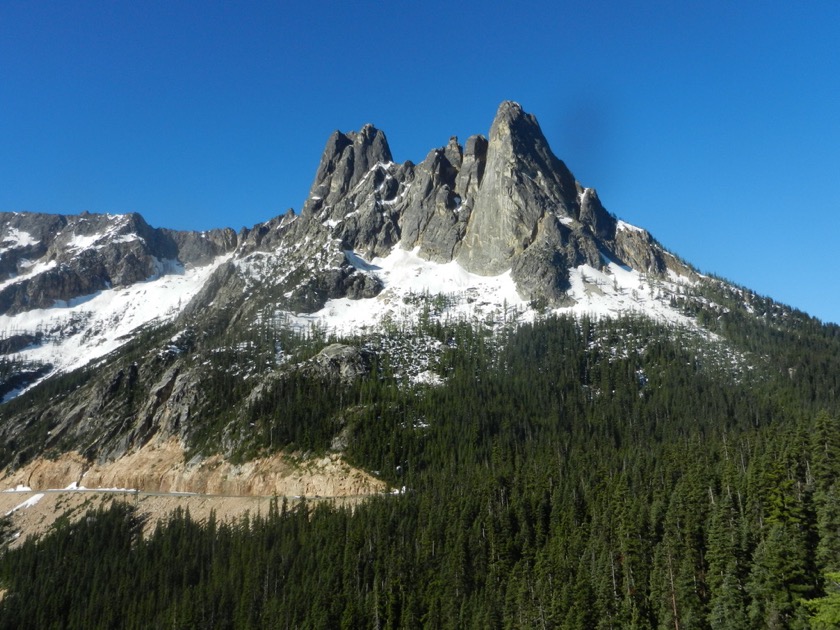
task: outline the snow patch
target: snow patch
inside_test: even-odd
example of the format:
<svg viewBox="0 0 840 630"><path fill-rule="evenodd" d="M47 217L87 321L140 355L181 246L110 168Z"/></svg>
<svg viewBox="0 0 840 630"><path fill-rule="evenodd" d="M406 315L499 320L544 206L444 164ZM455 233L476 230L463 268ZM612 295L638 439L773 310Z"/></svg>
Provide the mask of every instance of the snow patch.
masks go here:
<svg viewBox="0 0 840 630"><path fill-rule="evenodd" d="M18 228L10 228L6 230L6 235L0 243L0 255L11 250L38 244L40 241L27 232L19 230Z"/></svg>
<svg viewBox="0 0 840 630"><path fill-rule="evenodd" d="M174 318L199 291L216 268L228 260L232 254L216 258L210 265L186 269L173 266L170 261L161 261L159 267L160 275L149 280L125 287L105 290L45 309L36 309L14 315L0 315L0 338L23 334L41 334L42 343L21 350L17 355L22 360L54 365L54 373L71 371L107 354L124 344L137 329L150 323L161 324Z"/></svg>
<svg viewBox="0 0 840 630"><path fill-rule="evenodd" d="M419 247L408 252L397 245L387 257L367 261L353 251L346 251L345 255L354 267L377 276L384 285L383 291L375 298L353 300L346 298L329 300L321 310L310 314L289 315L291 325L301 330L320 328L338 335L353 335L380 328L382 324L415 314L422 297L451 296L442 301L441 310L452 319L492 318L498 320L528 312L528 303L519 296L509 271L494 277L480 276L467 271L454 261L444 264L427 261L418 256Z"/></svg>
<svg viewBox="0 0 840 630"><path fill-rule="evenodd" d="M352 300L347 298L329 300L321 310L307 314L282 313L285 321L301 332L316 330L339 337L371 334L390 328L398 329L405 323L418 321L421 316L440 320L481 322L495 329L505 326L531 322L544 315L563 314L604 318L633 314L646 316L658 322L696 331L708 338L714 337L671 303L671 297L679 293L679 288L696 281L672 272L664 278L641 273L614 260L607 253L602 253L603 265L598 269L585 264L570 270L569 306L540 309L517 293L510 271L491 277L474 275L454 261L443 264L421 259L418 247L409 252L396 245L388 256L366 260L356 252L345 251L346 258L355 268L379 278L385 288L374 298Z"/></svg>
<svg viewBox="0 0 840 630"><path fill-rule="evenodd" d="M68 249L83 250L90 248L99 241L104 238L104 234L94 234L90 235L76 235L68 242L67 247Z"/></svg>
<svg viewBox="0 0 840 630"><path fill-rule="evenodd" d="M419 385L439 386L444 383L443 379L437 374L429 370L426 370L410 378L412 384Z"/></svg>
<svg viewBox="0 0 840 630"><path fill-rule="evenodd" d="M617 224L617 229L623 231L630 231L640 233L644 233L645 231L644 229L633 225L618 219Z"/></svg>
<svg viewBox="0 0 840 630"><path fill-rule="evenodd" d="M23 261L20 266L26 268L26 272L8 279L0 283L0 290L1 290L11 285L36 276L57 267L57 262L52 260L48 262L35 261L37 262Z"/></svg>
<svg viewBox="0 0 840 630"><path fill-rule="evenodd" d="M39 493L34 495L25 501L21 503L7 512L6 512L4 516L8 516L22 509L26 509L34 506L45 496L44 493Z"/></svg>

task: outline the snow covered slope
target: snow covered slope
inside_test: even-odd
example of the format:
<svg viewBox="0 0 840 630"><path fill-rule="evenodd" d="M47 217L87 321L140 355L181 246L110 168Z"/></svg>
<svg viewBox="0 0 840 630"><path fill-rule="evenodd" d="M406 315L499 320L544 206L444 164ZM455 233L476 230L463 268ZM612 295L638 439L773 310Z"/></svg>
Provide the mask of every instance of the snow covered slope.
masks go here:
<svg viewBox="0 0 840 630"><path fill-rule="evenodd" d="M166 274L124 287L105 290L44 309L36 309L13 315L0 315L0 338L32 337L35 341L13 354L16 360L53 366L51 372L40 379L7 394L3 400L16 396L52 374L65 372L81 367L121 346L146 326L162 324L175 318L201 288L214 270L232 255L228 254L205 266L186 269L178 263L169 264Z"/></svg>
<svg viewBox="0 0 840 630"><path fill-rule="evenodd" d="M564 306L553 306L522 298L509 270L493 277L467 272L458 261L434 262L420 257L418 246L408 252L397 243L387 256L367 259L349 249L341 254L355 275L382 289L373 297L339 297L326 300L323 307L308 313L292 309L282 298L271 304L277 321L301 333L316 330L342 338L376 333L388 324L416 322L423 313L443 321L471 321L495 328L529 322L546 315L565 313L602 317L633 313L701 333L702 328L673 304L674 295L697 282L699 276L683 265L684 276L670 269L667 276L643 273L617 262L604 253L599 269L584 263L568 270L569 286ZM243 241L237 249L219 256L202 265L185 267L179 260L153 260L155 273L146 280L118 287L109 287L65 300L53 300L50 307L0 314L0 338L6 345L6 358L26 364L50 367L37 377L6 392L4 401L14 397L52 375L79 368L119 348L142 329L174 320L228 260L244 283L242 290L246 302L263 302L258 289L286 280L294 269L286 264L300 249L300 244L288 243L254 252ZM83 249L78 236L67 240L60 252L80 252L112 243L133 243L141 238L110 228L104 233L87 235ZM43 256L35 261L18 262L21 273L4 281L0 287L12 287L56 268L60 263ZM328 240L316 253L304 256L305 271L312 274L329 267L329 253L338 243ZM15 229L2 241L7 249L39 243L32 235ZM622 230L645 233L640 229L621 222Z"/></svg>
<svg viewBox="0 0 840 630"><path fill-rule="evenodd" d="M417 296L437 298L435 316L441 319L474 321L497 325L532 322L537 316L570 313L595 317L613 317L631 313L649 317L656 321L696 330L701 329L695 321L670 304L680 287L691 286L696 280L673 272L666 278L649 276L608 259L600 269L584 264L570 270L569 306L543 307L520 296L509 270L497 276L483 276L468 272L456 261L437 263L419 258L417 248L409 252L396 245L389 255L366 261L351 251L345 251L346 258L359 271L377 278L385 288L376 297L364 299L337 298L329 300L321 310L306 314L289 313L290 320L299 329L317 328L337 336L350 337L381 328L384 322L416 321L421 308Z"/></svg>
<svg viewBox="0 0 840 630"><path fill-rule="evenodd" d="M73 370L119 347L146 325L168 321L180 313L216 268L229 257L237 241L232 231L215 231L211 233L182 233L151 228L139 215L104 215L86 214L71 216L0 212L0 359L6 365L21 366L20 372L4 382L0 394L9 399L51 375Z"/></svg>

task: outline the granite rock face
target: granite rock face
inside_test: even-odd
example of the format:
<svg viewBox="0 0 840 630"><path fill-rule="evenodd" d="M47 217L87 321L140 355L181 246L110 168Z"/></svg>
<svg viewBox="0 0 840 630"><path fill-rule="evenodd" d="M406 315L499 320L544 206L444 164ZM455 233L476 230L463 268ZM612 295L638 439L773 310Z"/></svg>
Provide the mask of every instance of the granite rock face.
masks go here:
<svg viewBox="0 0 840 630"><path fill-rule="evenodd" d="M481 275L496 275L510 271L521 297L559 306L568 303L569 269L585 263L597 268L610 259L647 273L662 274L674 263L644 230L624 228L603 206L595 190L578 184L565 164L553 153L535 117L510 100L499 106L488 136L472 135L463 147L454 136L419 162L395 163L385 133L368 123L359 132L334 132L327 141L308 196L299 215L291 211L236 234L229 229L200 233L151 228L139 215L66 215L0 214L0 314L54 306L108 288L128 285L190 265L205 265L221 254L233 253L233 262L220 268L190 308L199 310L210 303L238 303L240 292L254 290L269 294L281 307L297 312L316 311L332 298L360 299L375 296L383 289L381 281L365 261L386 256L398 245L436 263L458 262L466 270Z"/></svg>
<svg viewBox="0 0 840 630"><path fill-rule="evenodd" d="M551 306L568 305L569 269L585 263L598 269L610 259L648 273L665 273L667 260L661 249L644 231L618 230L619 222L604 208L595 190L581 185L552 151L535 117L525 112L518 103L502 102L492 123L488 139L480 135L470 136L463 147L454 136L444 145L430 151L421 163L395 163L385 134L368 123L359 132L334 132L327 142L306 202L300 215L288 214L255 227L246 235L241 235L237 258L263 256L274 267L268 278L282 306L298 312L319 310L330 299L339 297L360 298L377 295L383 286L364 261L386 256L397 246L440 264L455 261L468 271L481 275L496 275L510 271L521 296Z"/></svg>
<svg viewBox="0 0 840 630"><path fill-rule="evenodd" d="M59 306L101 290L131 285L170 272L176 272L185 266L207 264L215 257L233 250L237 243L236 234L230 229L202 233L193 233L151 228L139 214L116 215L84 214L72 216L20 213L0 213L0 314L15 314L33 309Z"/></svg>
<svg viewBox="0 0 840 630"><path fill-rule="evenodd" d="M303 212L315 214L322 208L333 206L347 197L369 173L371 168L379 164L391 163L391 152L383 132L368 124L358 132L342 133L336 130L328 140L311 189L310 196L304 205Z"/></svg>
<svg viewBox="0 0 840 630"><path fill-rule="evenodd" d="M454 136L446 147L431 151L423 162L415 168L411 187L400 210L400 225L402 236L402 246L408 250L418 246L420 256L433 261L446 263L451 260L464 234L469 216L469 206L464 205L462 196L458 194L456 181L462 161L461 148Z"/></svg>
<svg viewBox="0 0 840 630"><path fill-rule="evenodd" d="M534 117L525 113L517 103L506 102L501 105L491 128L485 168L476 196L475 204L463 245L456 260L468 270L483 275L495 275L511 268L514 258L523 253L535 240L539 222L548 214L571 218L577 213L576 192L574 178L562 162L553 155Z"/></svg>
<svg viewBox="0 0 840 630"><path fill-rule="evenodd" d="M371 369L371 355L359 349L342 344L335 343L326 347L301 367L302 373L318 378L327 380L334 379L346 384L351 383L368 374Z"/></svg>

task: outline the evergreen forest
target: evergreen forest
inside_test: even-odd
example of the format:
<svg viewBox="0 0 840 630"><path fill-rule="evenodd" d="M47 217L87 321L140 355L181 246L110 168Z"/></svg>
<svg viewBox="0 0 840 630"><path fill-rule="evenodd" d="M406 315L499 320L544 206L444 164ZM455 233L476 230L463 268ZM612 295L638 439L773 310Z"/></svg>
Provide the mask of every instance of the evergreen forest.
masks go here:
<svg viewBox="0 0 840 630"><path fill-rule="evenodd" d="M244 416L240 458L272 450L326 452L339 430L346 435L346 459L386 480L394 491L348 507L276 499L270 511L233 523L194 520L188 512L176 512L143 537L143 523L131 506L118 502L0 554L0 628L354 628L737 629L840 628L840 329L811 320L779 327L741 316L726 319L700 313L715 333L704 339L639 317L597 321L556 316L492 334L479 326L426 321L400 335L431 335L446 348L435 368L444 378L441 384L408 386L383 354L369 376L350 384L318 381L303 374L282 380ZM207 382L209 400L229 400L238 383L228 369ZM195 439L210 448L217 433L211 418ZM220 411L218 426L232 422Z"/></svg>

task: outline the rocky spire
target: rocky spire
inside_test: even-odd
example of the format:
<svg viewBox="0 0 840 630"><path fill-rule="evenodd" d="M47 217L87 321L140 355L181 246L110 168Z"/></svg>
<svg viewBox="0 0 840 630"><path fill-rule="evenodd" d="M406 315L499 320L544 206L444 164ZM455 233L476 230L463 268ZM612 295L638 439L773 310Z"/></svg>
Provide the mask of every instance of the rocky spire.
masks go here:
<svg viewBox="0 0 840 630"><path fill-rule="evenodd" d="M597 191L593 188L584 188L578 185L580 191L579 196L579 207L580 205L579 218L582 224L588 225L595 236L602 239L613 239L615 235L616 221L604 208L598 196Z"/></svg>
<svg viewBox="0 0 840 630"><path fill-rule="evenodd" d="M524 112L519 104L508 101L501 103L491 128L485 167L463 243L457 258L459 263L470 271L485 275L495 275L511 267L513 259L524 251L534 240L540 220L548 213L571 217L577 217L577 206L575 181L568 169L551 151L535 117Z"/></svg>
<svg viewBox="0 0 840 630"><path fill-rule="evenodd" d="M359 273L344 255L345 251L366 259L388 255L396 244L434 262L445 263L455 260L470 272L490 276L509 271L522 297L556 305L568 300L569 270L584 263L598 269L605 259L635 261L654 271L663 268L663 262L643 256L651 248L635 232L618 235L616 219L605 210L594 189L580 186L564 163L554 155L535 117L513 101L500 104L487 139L479 135L471 136L462 147L454 136L443 146L432 150L421 163L393 164L385 134L368 124L358 132L333 132L328 141L300 221L283 238L310 245L296 249L304 267L323 251L330 251L339 262L329 267L341 270L339 281L322 283L330 289L317 292L320 298L306 303L306 309L321 305L326 297L343 296L347 281ZM378 285L360 294L367 295L378 290Z"/></svg>
<svg viewBox="0 0 840 630"><path fill-rule="evenodd" d="M464 207L472 208L485 168L487 155L488 143L485 137L479 135L475 135L468 138L466 143L460 170L456 182L456 190L460 193Z"/></svg>
<svg viewBox="0 0 840 630"><path fill-rule="evenodd" d="M343 133L339 131L334 131L327 142L308 198L303 207L303 214L313 214L323 207L331 205L342 198L357 185L373 166L379 163L388 163L392 161L392 156L385 134L369 123L358 132Z"/></svg>

